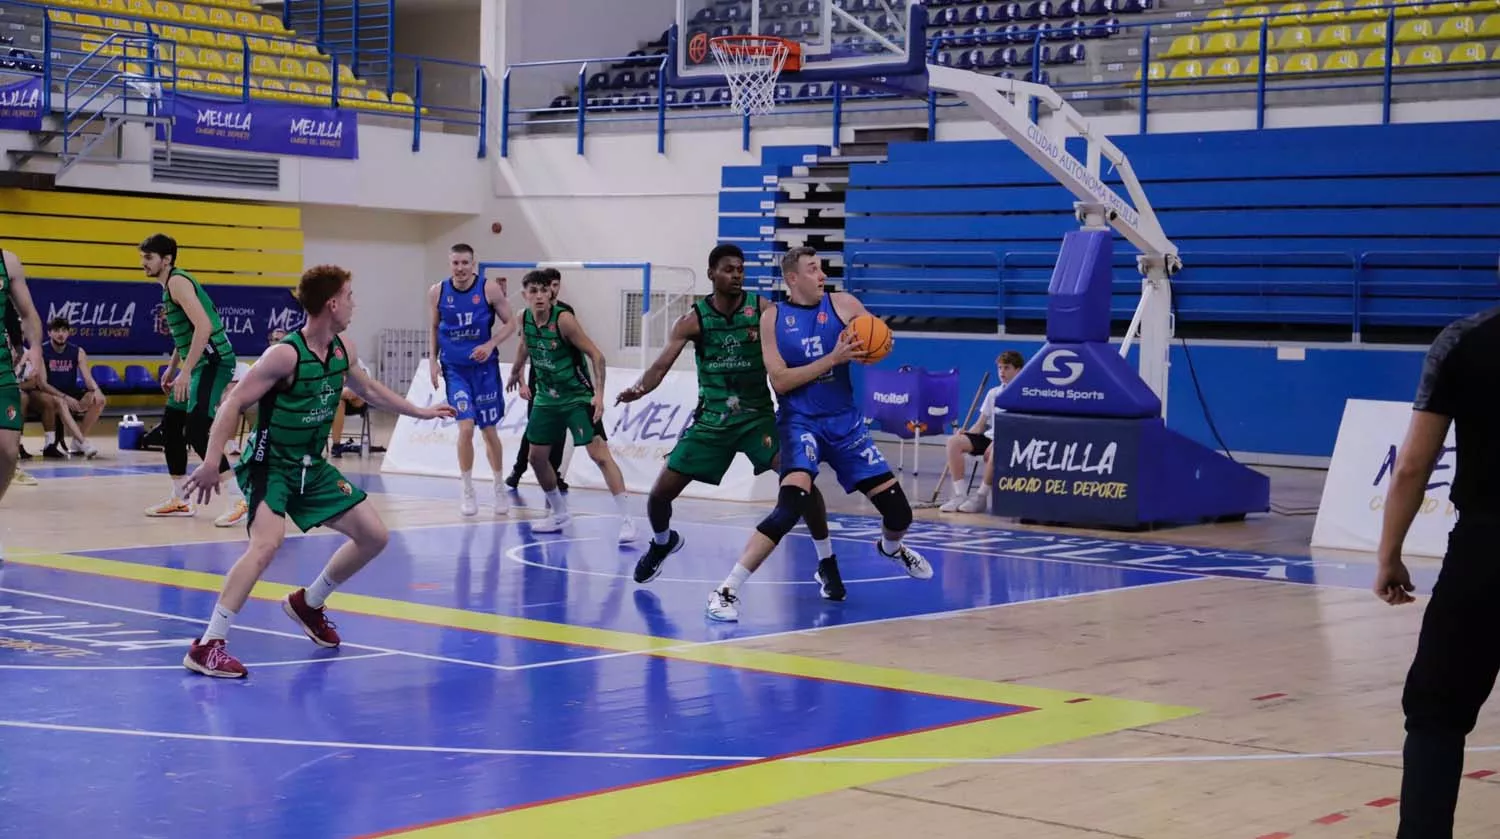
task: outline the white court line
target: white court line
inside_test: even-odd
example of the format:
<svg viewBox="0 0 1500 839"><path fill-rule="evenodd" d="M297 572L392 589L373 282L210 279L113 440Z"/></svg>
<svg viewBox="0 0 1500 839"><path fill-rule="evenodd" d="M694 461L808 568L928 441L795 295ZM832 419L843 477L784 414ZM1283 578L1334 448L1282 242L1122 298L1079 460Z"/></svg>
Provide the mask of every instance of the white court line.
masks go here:
<svg viewBox="0 0 1500 839"><path fill-rule="evenodd" d="M687 642L682 644L641 650L624 651L513 666L514 670L526 670L611 659L689 650L704 647L804 635L811 635L842 628L863 627L909 620L932 621L997 609L1031 604L1064 602L1106 594L1190 583L1202 578L1176 579L1121 588L1102 589L1057 596L983 605L932 613L894 616L759 634L746 635L708 641Z"/></svg>
<svg viewBox="0 0 1500 839"><path fill-rule="evenodd" d="M519 554L530 548L562 544L595 541L604 541L605 537L571 537L523 542L505 550L506 559L522 565L555 572L618 579L634 580L632 574L554 566L524 559ZM767 586L786 585L804 586L820 584L811 578L804 580L757 580L752 576L745 585ZM717 585L723 578L688 579L684 578L658 577L652 582L687 583L709 585ZM910 575L904 574L884 577L849 579L844 580L845 584L902 581L911 579Z"/></svg>
<svg viewBox="0 0 1500 839"><path fill-rule="evenodd" d="M179 621L207 626L208 621L184 616L80 599L0 587L0 592L33 597L80 605L113 610L163 619ZM516 670L516 666L494 664L346 642L341 642L340 647L365 650L374 652L502 671ZM235 624L233 630L257 633L302 640L306 640L306 634L283 632Z"/></svg>
<svg viewBox="0 0 1500 839"><path fill-rule="evenodd" d="M249 737L58 724L0 719L0 727L35 730L210 742L321 748L326 749L490 756L543 757L646 761L709 762L735 763L769 761L789 763L840 764L1023 765L1154 764L1180 764L1253 761L1260 762L1323 760L1402 756L1399 749L1337 752L1303 753L1299 752L1209 755L1187 755L1056 758L1005 757L981 758L902 756L872 758L823 756L816 754L781 757L774 755L713 755L453 747ZM1472 753L1500 752L1500 745L1466 747L1464 751ZM826 748L831 751L845 746L834 744Z"/></svg>
<svg viewBox="0 0 1500 839"><path fill-rule="evenodd" d="M130 671L183 670L181 663L169 665L59 665L0 665L0 670L57 671ZM388 657L397 654L393 652L375 652L348 656L331 656L298 660L246 663L245 667L255 669L330 662L345 662L366 659Z"/></svg>

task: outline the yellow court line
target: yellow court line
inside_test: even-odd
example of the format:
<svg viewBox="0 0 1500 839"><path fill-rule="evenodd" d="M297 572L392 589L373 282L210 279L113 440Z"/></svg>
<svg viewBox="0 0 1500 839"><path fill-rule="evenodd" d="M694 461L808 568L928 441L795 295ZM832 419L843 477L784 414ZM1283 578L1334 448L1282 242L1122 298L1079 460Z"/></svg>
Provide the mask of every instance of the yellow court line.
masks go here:
<svg viewBox="0 0 1500 839"><path fill-rule="evenodd" d="M1196 709L748 649L726 644L685 645L683 641L339 592L329 602L335 611L480 632L775 673L1040 709L1033 712L904 735L817 752L818 757L883 759L872 763L832 763L783 758L727 768L500 812L475 814L425 826L401 829L384 835L421 839L466 839L497 836L610 838L702 820L938 769L940 762L900 762L904 759L968 760L998 757L1194 715ZM12 563L203 591L219 591L221 575L77 555L39 554L5 560ZM294 586L262 581L251 597L275 602L294 590Z"/></svg>

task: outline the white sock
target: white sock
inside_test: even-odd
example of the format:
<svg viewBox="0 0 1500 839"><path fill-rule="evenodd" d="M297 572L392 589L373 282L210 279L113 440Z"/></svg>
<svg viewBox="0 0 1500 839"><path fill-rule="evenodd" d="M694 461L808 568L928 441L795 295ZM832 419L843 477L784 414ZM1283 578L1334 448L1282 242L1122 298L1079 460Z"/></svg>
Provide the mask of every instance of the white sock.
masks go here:
<svg viewBox="0 0 1500 839"><path fill-rule="evenodd" d="M231 472L220 476L223 478L221 485L226 498L232 502L244 499L243 495L236 476Z"/></svg>
<svg viewBox="0 0 1500 839"><path fill-rule="evenodd" d="M563 494L559 491L555 489L545 493L551 508L553 516L561 516L567 513L565 500Z"/></svg>
<svg viewBox="0 0 1500 839"><path fill-rule="evenodd" d="M472 480L472 476L471 472L466 471L461 473L462 482L465 493L469 493L473 491Z"/></svg>
<svg viewBox="0 0 1500 839"><path fill-rule="evenodd" d="M306 604L313 608L321 608L328 598L339 585L331 580L326 568L311 585L307 587L305 597Z"/></svg>
<svg viewBox="0 0 1500 839"><path fill-rule="evenodd" d="M669 542L670 536L670 528L669 530L653 534L653 543L660 545L665 545Z"/></svg>
<svg viewBox="0 0 1500 839"><path fill-rule="evenodd" d="M55 444L55 432L51 431L44 432L45 446L50 447Z"/></svg>
<svg viewBox="0 0 1500 839"><path fill-rule="evenodd" d="M880 543L881 550L888 555L894 556L898 554L902 544L900 539L893 541L882 536Z"/></svg>
<svg viewBox="0 0 1500 839"><path fill-rule="evenodd" d="M227 609L222 603L217 603L208 626L201 638L199 643L204 643L216 639L225 639L230 626L237 613Z"/></svg>
<svg viewBox="0 0 1500 839"><path fill-rule="evenodd" d="M621 493L613 496L618 512L622 517L628 517L629 513L627 503L628 493Z"/></svg>
<svg viewBox="0 0 1500 839"><path fill-rule="evenodd" d="M186 475L179 477L171 477L173 489L172 498L178 500L184 500L183 486L186 480Z"/></svg>
<svg viewBox="0 0 1500 839"><path fill-rule="evenodd" d="M725 588L735 591L745 583L752 572L748 570L737 562L728 576L720 586L721 590Z"/></svg>
<svg viewBox="0 0 1500 839"><path fill-rule="evenodd" d="M833 550L831 544L831 539L814 539L813 541L819 560L827 559L833 556Z"/></svg>

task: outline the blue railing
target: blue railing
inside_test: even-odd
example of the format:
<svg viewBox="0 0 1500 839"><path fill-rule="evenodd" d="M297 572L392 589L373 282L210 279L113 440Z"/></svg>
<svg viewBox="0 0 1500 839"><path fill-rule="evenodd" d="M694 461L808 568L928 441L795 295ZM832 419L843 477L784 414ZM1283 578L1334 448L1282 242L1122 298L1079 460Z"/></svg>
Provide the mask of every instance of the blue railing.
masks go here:
<svg viewBox="0 0 1500 839"><path fill-rule="evenodd" d="M484 67L476 63L390 53L388 70L368 83L353 71L353 53L318 49L308 41L237 29L230 29L124 14L110 9L108 17L139 25L128 47L114 28L56 22L49 13L105 15L103 11L3 0L4 9L33 9L42 29L42 55L36 57L46 86L46 108L53 111L53 87L77 65L114 60L139 65L139 80L160 85L165 94L180 91L199 96L249 102L267 94L292 95L305 104L354 109L363 114L412 120L413 151L420 150L422 129L432 127L443 130L456 126L472 128L478 136L478 157L488 155L488 80ZM174 28L190 34L196 32L239 45L210 47L163 37ZM251 39L282 45L282 53L259 52L252 48ZM210 51L219 64L201 58ZM155 44L155 49L141 48L137 42ZM301 76L287 73L288 68L302 70ZM114 44L121 52L106 48Z"/></svg>
<svg viewBox="0 0 1500 839"><path fill-rule="evenodd" d="M1223 99L1253 95L1257 128L1264 128L1268 96L1305 91L1379 89L1382 125L1390 122L1392 106L1403 86L1435 83L1473 85L1500 80L1500 59L1485 56L1483 60L1395 66L1398 24L1417 8L1456 5L1450 0L1425 0L1358 8L1361 19L1313 23L1319 27L1343 22L1361 25L1385 22L1383 43L1369 46L1385 49L1381 66L1340 69L1319 67L1268 68L1268 59L1359 49L1352 42L1335 46L1311 43L1271 50L1272 21L1301 18L1314 12L1284 12L1238 17L1236 21L1259 21L1259 26L1210 31L1259 32L1257 52L1234 52L1212 57L1255 57L1255 72L1204 78L1172 78L1154 55L1153 42L1162 33L1203 35L1190 28L1206 18L1181 18L1150 23L1119 22L1116 17L1090 26L1107 26L1107 37L1090 37L1078 42L1086 46L1137 39L1140 55L1129 60L1135 78L1110 82L1050 83L1046 73L1065 64L1044 61L1045 48L1065 36L1058 29L1004 34L935 36L928 39L929 62L938 62L944 50L978 40L992 49L1000 47L1030 48L1030 62L1006 68L1026 79L1043 81L1079 107L1085 102L1124 101L1134 103L1140 133L1150 133L1149 115L1164 102L1182 95ZM510 135L522 120L526 126L574 126L578 154L585 154L586 127L591 124L654 123L658 153L664 154L669 123L683 120L740 119L745 151L750 149L752 118L731 112L726 103L669 101L676 95L665 84L667 56L645 59L638 56L519 62L507 66L502 81L501 155L508 155ZM841 145L840 131L851 114L926 111L930 136L935 137L942 110L968 107L954 96L932 92L923 101L884 105L882 101L903 99L899 94L860 90L857 79L818 96L778 98L778 115L831 115L833 146ZM513 75L559 65L579 66L577 100L564 107L516 107L513 97ZM654 94L638 87L620 103L589 103L589 66L629 62L637 72L657 72ZM1181 60L1202 60L1202 56L1182 55ZM1151 78L1160 67L1163 76Z"/></svg>
<svg viewBox="0 0 1500 839"><path fill-rule="evenodd" d="M394 30L395 0L286 0L283 5L282 18L284 27L313 39L324 52L337 51L350 57L350 65L360 78L389 77L388 89L394 80L394 69L390 59L395 53L395 34Z"/></svg>
<svg viewBox="0 0 1500 839"><path fill-rule="evenodd" d="M1187 268L1173 279L1174 310L1179 324L1277 323L1310 326L1348 327L1351 339L1357 341L1365 327L1437 327L1500 302L1500 287L1494 283L1496 251L1393 250L1292 252L1187 251L1180 253ZM996 319L1002 328L1010 320L1038 320L1046 317L1048 278L1057 258L1056 251L1006 251L969 248L951 252L852 250L847 254L846 284L874 313L903 316ZM1138 280L1117 273L1115 320L1129 320L1139 296ZM1326 280L1306 281L1277 278L1277 267L1314 264L1330 271ZM958 278L931 280L921 278L926 267L959 263L974 270ZM1233 279L1216 271L1260 268L1255 279ZM1130 267L1130 254L1117 254L1115 268L1124 271ZM888 266L885 277L870 277L872 265Z"/></svg>

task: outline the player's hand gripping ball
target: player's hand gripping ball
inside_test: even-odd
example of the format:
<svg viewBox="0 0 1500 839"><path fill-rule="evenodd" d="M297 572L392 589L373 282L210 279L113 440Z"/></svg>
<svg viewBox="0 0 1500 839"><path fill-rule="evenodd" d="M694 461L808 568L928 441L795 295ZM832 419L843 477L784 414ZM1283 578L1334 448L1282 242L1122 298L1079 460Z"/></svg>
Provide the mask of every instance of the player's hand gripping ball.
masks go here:
<svg viewBox="0 0 1500 839"><path fill-rule="evenodd" d="M862 341L865 351L855 356L855 360L865 364L873 364L885 358L893 350L894 336L888 325L881 319L869 314L856 316L846 327L846 331L852 332L854 337Z"/></svg>

